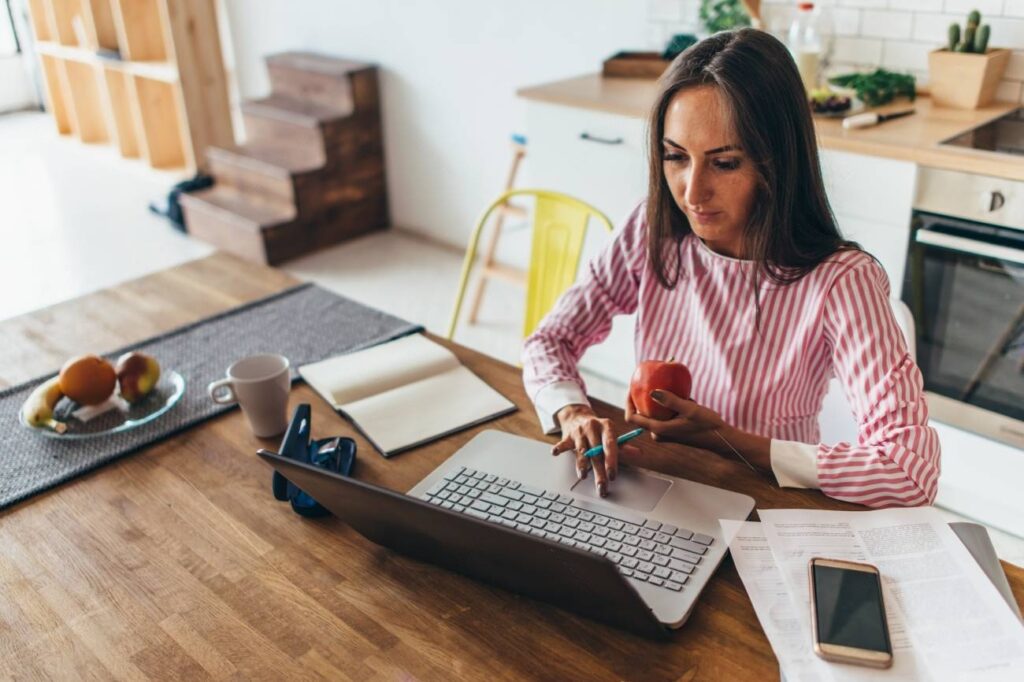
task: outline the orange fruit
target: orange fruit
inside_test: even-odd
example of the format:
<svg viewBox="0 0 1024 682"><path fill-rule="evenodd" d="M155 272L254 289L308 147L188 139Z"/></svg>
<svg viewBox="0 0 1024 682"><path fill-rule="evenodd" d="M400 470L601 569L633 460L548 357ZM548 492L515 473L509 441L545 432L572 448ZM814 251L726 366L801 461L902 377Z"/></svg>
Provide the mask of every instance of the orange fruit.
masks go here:
<svg viewBox="0 0 1024 682"><path fill-rule="evenodd" d="M61 370L59 376L60 388L66 397L82 405L93 405L101 403L111 396L116 386L116 374L114 368L108 361L95 355L84 355L68 360Z"/></svg>

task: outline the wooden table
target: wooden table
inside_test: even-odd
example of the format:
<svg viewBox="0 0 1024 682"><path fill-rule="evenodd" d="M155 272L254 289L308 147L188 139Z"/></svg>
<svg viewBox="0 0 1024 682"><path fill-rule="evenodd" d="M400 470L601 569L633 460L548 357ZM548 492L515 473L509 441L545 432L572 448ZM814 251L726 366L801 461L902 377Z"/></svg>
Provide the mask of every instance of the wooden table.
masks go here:
<svg viewBox="0 0 1024 682"><path fill-rule="evenodd" d="M394 554L368 542L334 519L304 520L270 495L270 470L253 452L276 443L252 438L236 410L0 513L0 677L199 679L203 678L454 679L770 679L778 676L777 664L731 561L727 558L709 585L688 624L667 643L650 642ZM9 385L55 369L70 354L111 349L293 285L284 273L215 255L0 324L0 385ZM705 453L647 442L642 465L752 495L761 507L854 508L812 492L780 490L757 477L742 464ZM290 403L311 402L315 437L350 434L359 442L358 478L405 491L479 431L475 428L386 461L304 385L295 385ZM451 345L463 362L518 405L521 411L482 426L539 438L539 427L515 368L459 346ZM1018 601L1024 603L1024 570L1004 564ZM600 410L621 423L620 410L601 404Z"/></svg>

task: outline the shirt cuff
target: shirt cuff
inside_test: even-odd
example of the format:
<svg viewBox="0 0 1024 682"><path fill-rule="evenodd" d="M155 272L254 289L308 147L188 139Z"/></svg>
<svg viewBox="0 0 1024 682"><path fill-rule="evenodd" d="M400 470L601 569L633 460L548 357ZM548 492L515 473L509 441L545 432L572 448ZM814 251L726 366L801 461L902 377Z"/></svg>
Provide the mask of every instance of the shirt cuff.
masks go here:
<svg viewBox="0 0 1024 682"><path fill-rule="evenodd" d="M572 381L557 381L546 385L539 390L534 399L534 405L543 431L546 436L560 432L560 426L554 418L558 411L567 405L574 404L591 405L580 385Z"/></svg>
<svg viewBox="0 0 1024 682"><path fill-rule="evenodd" d="M816 464L818 447L815 445L790 441L777 440L773 439L770 444L770 461L772 469L780 487L805 488L820 488Z"/></svg>

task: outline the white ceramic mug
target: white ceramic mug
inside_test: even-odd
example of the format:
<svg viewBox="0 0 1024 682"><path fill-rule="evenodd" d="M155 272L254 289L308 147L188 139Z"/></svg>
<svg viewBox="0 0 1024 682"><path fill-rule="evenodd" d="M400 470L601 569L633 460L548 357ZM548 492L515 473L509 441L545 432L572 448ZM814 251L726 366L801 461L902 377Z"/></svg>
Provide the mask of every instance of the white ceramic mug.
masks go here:
<svg viewBox="0 0 1024 682"><path fill-rule="evenodd" d="M289 360L278 354L261 354L247 357L237 361L228 368L225 378L208 384L208 392L213 402L224 405L238 403L249 422L253 434L258 437L268 437L280 434L286 430L288 424L287 406L290 387Z"/></svg>

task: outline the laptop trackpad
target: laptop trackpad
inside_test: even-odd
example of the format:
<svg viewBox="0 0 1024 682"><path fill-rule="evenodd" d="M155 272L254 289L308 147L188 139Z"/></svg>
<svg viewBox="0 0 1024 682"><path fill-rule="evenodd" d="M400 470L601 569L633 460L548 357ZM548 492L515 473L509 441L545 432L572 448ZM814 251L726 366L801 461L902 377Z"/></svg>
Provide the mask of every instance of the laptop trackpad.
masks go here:
<svg viewBox="0 0 1024 682"><path fill-rule="evenodd" d="M608 497L602 498L597 493L593 478L593 471L589 472L587 478L580 480L573 485L571 492L576 495L593 498L602 503L619 505L639 511L646 512L653 510L671 486L673 482L630 468L620 467L616 479L608 484Z"/></svg>

